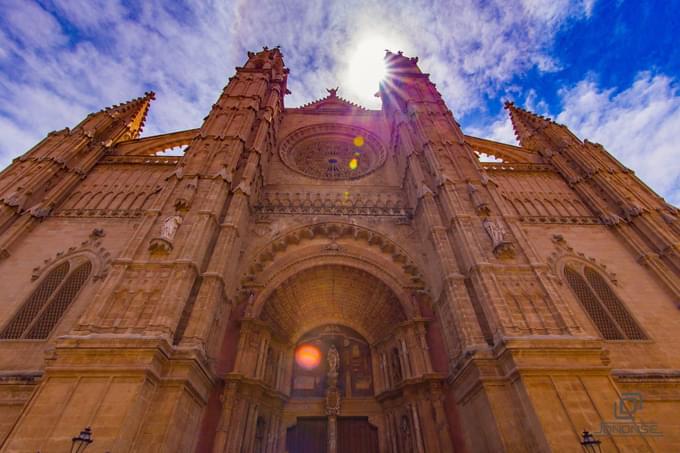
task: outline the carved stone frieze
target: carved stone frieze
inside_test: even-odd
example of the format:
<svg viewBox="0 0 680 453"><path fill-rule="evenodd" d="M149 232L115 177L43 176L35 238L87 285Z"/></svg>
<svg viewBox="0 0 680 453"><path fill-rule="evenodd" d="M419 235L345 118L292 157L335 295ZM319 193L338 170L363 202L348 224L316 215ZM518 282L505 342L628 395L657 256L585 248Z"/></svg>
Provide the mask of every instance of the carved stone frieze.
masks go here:
<svg viewBox="0 0 680 453"><path fill-rule="evenodd" d="M549 164L527 163L518 163L514 162L510 163L500 162L502 163L494 162L483 162L479 164L487 171L494 172L556 172L553 166Z"/></svg>
<svg viewBox="0 0 680 453"><path fill-rule="evenodd" d="M387 254L395 262L399 264L406 274L411 276L415 282L421 282L421 276L417 265L413 262L404 249L391 239L379 233L357 225L335 222L330 222L310 225L277 235L270 243L256 252L244 283L254 279L255 275L261 272L278 254L282 253L291 245L316 238L331 238L330 249L336 249L329 252L337 252L341 249L332 245L333 242L341 238L350 238L357 241L364 241L370 246L377 247L383 253Z"/></svg>
<svg viewBox="0 0 680 453"><path fill-rule="evenodd" d="M155 165L172 166L177 165L181 158L181 156L124 156L110 155L102 158L100 162L102 164L134 164Z"/></svg>
<svg viewBox="0 0 680 453"><path fill-rule="evenodd" d="M298 215L302 214L327 215L376 216L392 216L409 218L413 217L413 212L399 194L393 193L352 193L348 192L344 193L311 193L263 192L255 209L257 214L279 214Z"/></svg>
<svg viewBox="0 0 680 453"><path fill-rule="evenodd" d="M61 209L52 215L56 217L92 217L115 218L137 218L143 216L143 210L139 209Z"/></svg>

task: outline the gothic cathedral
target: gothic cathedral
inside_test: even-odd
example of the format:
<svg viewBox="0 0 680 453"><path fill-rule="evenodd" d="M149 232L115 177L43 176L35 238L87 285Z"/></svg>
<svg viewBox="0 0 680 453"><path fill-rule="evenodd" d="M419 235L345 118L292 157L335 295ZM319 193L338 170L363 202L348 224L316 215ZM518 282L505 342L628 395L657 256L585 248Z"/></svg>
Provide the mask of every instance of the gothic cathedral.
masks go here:
<svg viewBox="0 0 680 453"><path fill-rule="evenodd" d="M0 452L69 452L74 437L88 426L92 442L87 452L346 453L581 452L585 438L606 452L680 452L680 211L663 200L601 146L575 136L565 126L506 103L520 147L465 135L416 58L386 52L387 77L378 89L383 108L373 111L349 102L330 89L327 96L299 108L284 107L288 73L280 50L264 48L238 67L199 128L139 138L154 93L89 115L77 127L53 132L0 173ZM181 157L163 152L178 146L186 147ZM495 156L494 162L481 162L479 155Z"/></svg>

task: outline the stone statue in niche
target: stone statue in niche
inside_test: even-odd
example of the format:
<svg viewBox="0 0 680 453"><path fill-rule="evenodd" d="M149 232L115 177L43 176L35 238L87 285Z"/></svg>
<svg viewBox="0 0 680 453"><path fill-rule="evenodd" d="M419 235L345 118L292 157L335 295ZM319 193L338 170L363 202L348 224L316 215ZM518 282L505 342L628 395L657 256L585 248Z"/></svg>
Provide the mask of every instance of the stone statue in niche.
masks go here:
<svg viewBox="0 0 680 453"><path fill-rule="evenodd" d="M183 218L179 215L174 215L166 218L163 223L161 227L161 238L166 240L172 242L177 231L179 227L183 222Z"/></svg>
<svg viewBox="0 0 680 453"><path fill-rule="evenodd" d="M493 253L497 256L503 258L509 258L514 257L514 248L511 242L505 240L505 230L501 224L497 221L492 220L488 218L485 218L482 223L485 230L491 239L493 246Z"/></svg>
<svg viewBox="0 0 680 453"><path fill-rule="evenodd" d="M495 221L491 220L487 218L483 221L483 225L487 233L492 240L494 248L501 244L504 240L505 230L500 224Z"/></svg>
<svg viewBox="0 0 680 453"><path fill-rule="evenodd" d="M339 355L335 345L331 345L329 349L327 354L328 370L328 376L337 376L338 372L339 359Z"/></svg>
<svg viewBox="0 0 680 453"><path fill-rule="evenodd" d="M180 225L182 224L183 218L179 215L175 214L166 218L161 225L160 237L152 239L149 246L149 250L153 253L165 254L170 252L173 248L172 242Z"/></svg>

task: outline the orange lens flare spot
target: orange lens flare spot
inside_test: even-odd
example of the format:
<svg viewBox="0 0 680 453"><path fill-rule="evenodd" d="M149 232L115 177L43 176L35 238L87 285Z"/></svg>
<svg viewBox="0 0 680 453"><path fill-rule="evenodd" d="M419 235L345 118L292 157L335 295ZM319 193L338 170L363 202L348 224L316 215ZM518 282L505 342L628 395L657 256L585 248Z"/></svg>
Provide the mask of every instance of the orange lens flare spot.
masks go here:
<svg viewBox="0 0 680 453"><path fill-rule="evenodd" d="M362 147L364 144L364 138L361 136L356 136L355 138L354 136L353 142L354 146L358 147Z"/></svg>
<svg viewBox="0 0 680 453"><path fill-rule="evenodd" d="M302 345L296 350L295 355L295 359L297 364L301 367L310 370L316 368L320 363L321 358L321 354L320 350L316 347L312 345Z"/></svg>
<svg viewBox="0 0 680 453"><path fill-rule="evenodd" d="M351 170L355 170L358 168L359 164L358 159L354 158L353 158L349 161L348 165L350 169Z"/></svg>

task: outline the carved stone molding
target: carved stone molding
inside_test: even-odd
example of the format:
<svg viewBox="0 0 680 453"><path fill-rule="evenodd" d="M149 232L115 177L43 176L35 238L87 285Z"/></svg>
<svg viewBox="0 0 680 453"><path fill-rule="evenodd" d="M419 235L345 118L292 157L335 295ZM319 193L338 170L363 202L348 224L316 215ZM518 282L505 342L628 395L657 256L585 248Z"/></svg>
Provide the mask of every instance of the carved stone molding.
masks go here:
<svg viewBox="0 0 680 453"><path fill-rule="evenodd" d="M552 239L555 249L547 259L550 269L550 275L559 285L563 284L560 274L560 268L562 262L571 260L576 261L587 262L590 266L594 267L607 277L614 285L618 285L616 274L608 270L606 265L591 257L581 252L576 251L569 245L564 237L560 234L554 234Z"/></svg>
<svg viewBox="0 0 680 453"><path fill-rule="evenodd" d="M93 267L93 280L103 279L108 273L111 263L111 255L102 245L101 239L105 236L104 230L100 228L95 228L90 234L88 239L82 242L77 246L72 246L65 250L59 252L54 256L45 260L42 265L33 268L32 273L31 280L36 281L49 268L53 267L56 262L79 255L85 255L92 261Z"/></svg>
<svg viewBox="0 0 680 453"><path fill-rule="evenodd" d="M163 255L167 254L173 250L173 246L171 242L163 238L157 237L159 238L154 238L150 240L149 247L149 251L153 254Z"/></svg>
<svg viewBox="0 0 680 453"><path fill-rule="evenodd" d="M181 156L118 156L110 155L102 158L99 163L102 164L133 164L156 165L172 166L177 165L181 158Z"/></svg>
<svg viewBox="0 0 680 453"><path fill-rule="evenodd" d="M54 217L93 217L116 218L137 218L143 216L143 210L139 209L72 209L62 209L51 215Z"/></svg>
<svg viewBox="0 0 680 453"><path fill-rule="evenodd" d="M405 202L397 193L363 193L359 194L345 193L304 193L264 192L254 210L259 214L273 214L296 215L302 214L321 215L383 216L392 216L412 218L413 210L407 207Z"/></svg>
<svg viewBox="0 0 680 453"><path fill-rule="evenodd" d="M396 243L384 235L357 225L332 222L311 225L277 235L270 243L255 253L253 261L249 268L247 280L251 280L266 267L268 263L272 262L278 254L282 253L291 245L316 238L327 238L331 240L327 247L331 253L337 253L341 248L332 246L336 240L345 237L358 241L364 241L370 246L378 248L380 252L389 256L391 260L400 265L404 272L416 281L421 281L421 276L418 268L405 251Z"/></svg>
<svg viewBox="0 0 680 453"><path fill-rule="evenodd" d="M596 217L580 216L522 216L518 218L523 223L546 224L569 224L592 225L598 225L602 224L602 221Z"/></svg>
<svg viewBox="0 0 680 453"><path fill-rule="evenodd" d="M479 164L486 170L494 172L504 171L511 172L556 172L553 166L549 164L525 163L509 163L483 162Z"/></svg>

